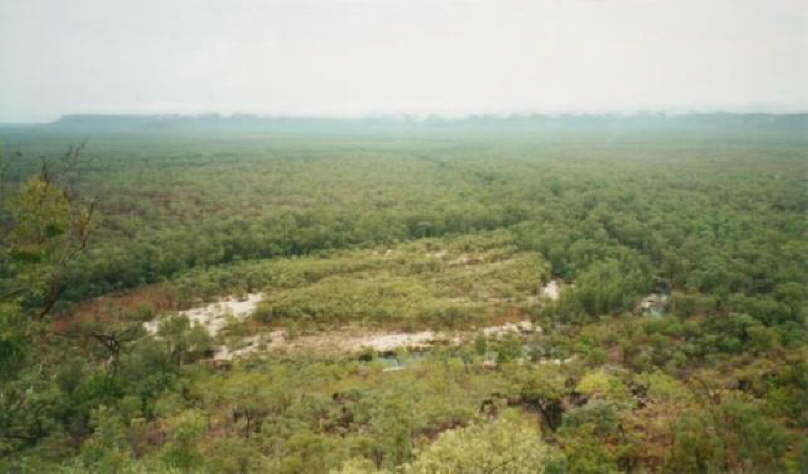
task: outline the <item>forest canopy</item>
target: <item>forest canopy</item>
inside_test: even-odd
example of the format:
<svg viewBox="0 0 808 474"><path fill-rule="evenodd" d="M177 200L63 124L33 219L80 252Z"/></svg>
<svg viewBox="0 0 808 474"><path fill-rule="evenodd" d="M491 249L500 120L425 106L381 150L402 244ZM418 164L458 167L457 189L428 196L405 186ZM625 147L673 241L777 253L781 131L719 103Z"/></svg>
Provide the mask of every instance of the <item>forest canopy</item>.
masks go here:
<svg viewBox="0 0 808 474"><path fill-rule="evenodd" d="M808 463L808 301L807 136L804 116L707 115L669 117L481 117L458 120L379 119L377 123L223 117L67 117L49 126L0 128L3 150L0 166L0 472L293 472L390 473L497 472L592 473L615 472L803 472ZM430 341L380 350L364 342L426 333ZM250 309L203 323L194 311L214 305Z"/></svg>

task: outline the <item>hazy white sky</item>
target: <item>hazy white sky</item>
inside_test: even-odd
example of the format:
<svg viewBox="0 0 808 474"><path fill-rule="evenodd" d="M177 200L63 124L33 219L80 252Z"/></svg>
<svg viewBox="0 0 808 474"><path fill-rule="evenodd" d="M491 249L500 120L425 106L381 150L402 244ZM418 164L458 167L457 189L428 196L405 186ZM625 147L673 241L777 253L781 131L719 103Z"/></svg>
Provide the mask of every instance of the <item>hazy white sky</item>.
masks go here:
<svg viewBox="0 0 808 474"><path fill-rule="evenodd" d="M536 0L532 1L320 0L0 0L0 122L50 120L67 113L236 112L347 115L396 112L460 114L464 113L646 109L808 110L808 0Z"/></svg>

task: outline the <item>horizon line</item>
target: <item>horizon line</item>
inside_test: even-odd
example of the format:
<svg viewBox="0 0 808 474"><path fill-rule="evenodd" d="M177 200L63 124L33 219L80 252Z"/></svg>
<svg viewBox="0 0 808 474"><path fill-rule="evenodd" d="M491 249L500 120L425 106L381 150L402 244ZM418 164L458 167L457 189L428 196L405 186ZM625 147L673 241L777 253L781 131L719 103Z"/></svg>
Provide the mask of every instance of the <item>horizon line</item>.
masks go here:
<svg viewBox="0 0 808 474"><path fill-rule="evenodd" d="M406 112L402 111L380 112L373 112L361 114L297 113L281 113L234 111L230 112L216 111L185 112L175 111L159 111L149 112L139 111L85 112L67 113L46 121L0 121L0 125L45 125L54 124L68 117L144 117L189 118L211 117L226 118L248 117L262 119L315 119L348 120L378 119L383 118L405 120L461 120L480 117L501 119L517 117L544 116L556 117L561 116L626 116L649 115L677 116L694 115L776 115L780 116L808 114L808 107L780 110L770 107L750 108L746 110L732 110L733 107L703 108L645 108L637 109L563 110L493 112L487 111L460 113L434 112Z"/></svg>

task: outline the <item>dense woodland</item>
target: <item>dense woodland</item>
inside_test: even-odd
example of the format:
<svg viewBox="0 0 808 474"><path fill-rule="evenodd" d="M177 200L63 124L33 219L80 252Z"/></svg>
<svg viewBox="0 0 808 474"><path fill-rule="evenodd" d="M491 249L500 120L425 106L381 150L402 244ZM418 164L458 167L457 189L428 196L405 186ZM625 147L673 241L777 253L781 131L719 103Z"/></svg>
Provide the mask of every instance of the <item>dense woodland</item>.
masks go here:
<svg viewBox="0 0 808 474"><path fill-rule="evenodd" d="M172 117L105 127L100 119L67 118L54 126L1 128L0 191L0 472L556 473L661 472L804 473L808 467L808 135L804 117L685 117L643 128L640 121L523 119L366 124L239 124L198 129ZM412 360L403 370L385 371L387 354L260 351L222 366L211 362L212 348L285 327L290 337L345 331L472 331L498 322L532 320L542 332L497 338L478 333L473 340L395 356ZM214 335L173 313L224 297L264 293L255 313ZM552 280L563 288L558 300L539 299L537 290ZM661 311L646 312L639 303L650 294L661 295ZM158 318L159 332L149 335L142 323Z"/></svg>

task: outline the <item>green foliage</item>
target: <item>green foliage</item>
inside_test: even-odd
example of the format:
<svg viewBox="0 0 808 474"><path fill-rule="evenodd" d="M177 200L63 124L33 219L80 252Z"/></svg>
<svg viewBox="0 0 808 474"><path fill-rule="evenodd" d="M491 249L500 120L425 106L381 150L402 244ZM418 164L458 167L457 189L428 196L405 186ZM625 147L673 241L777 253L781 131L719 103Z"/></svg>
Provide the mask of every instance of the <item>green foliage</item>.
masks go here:
<svg viewBox="0 0 808 474"><path fill-rule="evenodd" d="M524 352L521 341L513 337L509 337L502 341L496 344L495 349L497 356L497 363L505 363L514 361L522 357Z"/></svg>
<svg viewBox="0 0 808 474"><path fill-rule="evenodd" d="M529 306L531 297L539 283L547 274L546 264L540 256L531 252L519 252L509 244L508 233L498 232L452 239L428 239L409 245L392 247L380 255L378 251L359 251L343 252L327 259L307 257L290 260L263 262L252 265L253 271L267 273L266 297L256 310L253 318L262 323L320 327L353 322L389 327L446 327L458 329L482 323L504 300L523 307Z"/></svg>
<svg viewBox="0 0 808 474"><path fill-rule="evenodd" d="M620 472L617 465L615 456L597 435L597 427L592 423L584 423L573 428L569 425L563 427L559 432L559 436L564 448L563 451L568 461L567 472L578 474L598 474L605 473L610 474Z"/></svg>
<svg viewBox="0 0 808 474"><path fill-rule="evenodd" d="M94 433L82 443L80 458L82 466L88 471L107 472L122 472L131 459L132 454L127 442L125 429L121 417L105 406L101 405L91 413L91 420L90 424Z"/></svg>
<svg viewBox="0 0 808 474"><path fill-rule="evenodd" d="M628 397L628 392L625 386L619 378L608 373L601 369L590 372L583 376L576 386L577 391L591 397L606 397L612 399L624 399Z"/></svg>
<svg viewBox="0 0 808 474"><path fill-rule="evenodd" d="M805 462L805 447L798 442L806 421L806 299L805 138L782 135L659 135L471 136L437 133L424 136L100 136L86 152L97 160L72 190L101 197L94 218L61 178L49 180L32 157L60 152L66 136L1 129L29 152L12 163L1 159L0 274L0 470L26 472L480 472L499 467L501 472L796 472ZM212 364L208 357L218 344L236 345L280 325L294 334L352 328L395 331L424 328L464 331L469 343L435 348L392 371L348 355L273 352L271 357ZM174 312L225 295L264 292L264 300L252 318L228 325L216 339ZM481 327L524 318L532 314L544 332L500 340L476 335ZM670 303L657 318L646 317L636 304L649 293L670 294ZM559 279L564 290L556 303L537 295L549 279ZM92 221L96 230L89 250L65 262L82 243ZM148 336L141 323L161 316L158 335ZM36 318L53 301L52 317Z"/></svg>
<svg viewBox="0 0 808 474"><path fill-rule="evenodd" d="M621 261L609 259L590 264L577 278L574 287L563 293L557 304L549 305L543 310L552 317L568 321L576 321L585 320L601 314L632 309L641 295L648 292L651 288L650 263L630 252L625 254L625 260Z"/></svg>
<svg viewBox="0 0 808 474"><path fill-rule="evenodd" d="M203 463L204 457L197 451L195 444L206 428L206 419L201 413L191 410L182 413L172 420L172 433L168 442L163 446L160 457L166 466L184 471L193 470Z"/></svg>
<svg viewBox="0 0 808 474"><path fill-rule="evenodd" d="M648 396L655 400L679 402L686 402L692 400L692 394L682 382L672 377L660 372L655 372L650 374L645 374L642 378L648 389Z"/></svg>
<svg viewBox="0 0 808 474"><path fill-rule="evenodd" d="M538 431L526 421L513 417L504 417L491 423L474 425L445 432L426 449L418 454L415 461L405 467L404 472L415 473L445 474L461 472L475 473L498 472L517 474L522 473L538 473L553 472L552 466L557 466L560 462L558 455L540 439Z"/></svg>
<svg viewBox="0 0 808 474"><path fill-rule="evenodd" d="M754 405L746 401L734 398L708 410L697 410L684 413L682 417L673 423L674 445L668 468L674 472L724 472L728 471L784 472L783 456L789 448L792 436L780 425L767 417Z"/></svg>
<svg viewBox="0 0 808 474"><path fill-rule="evenodd" d="M212 349L212 340L205 328L197 324L192 326L187 316L164 317L161 321L158 330L158 334L165 345L170 357L180 364L190 358L199 357L206 352Z"/></svg>

